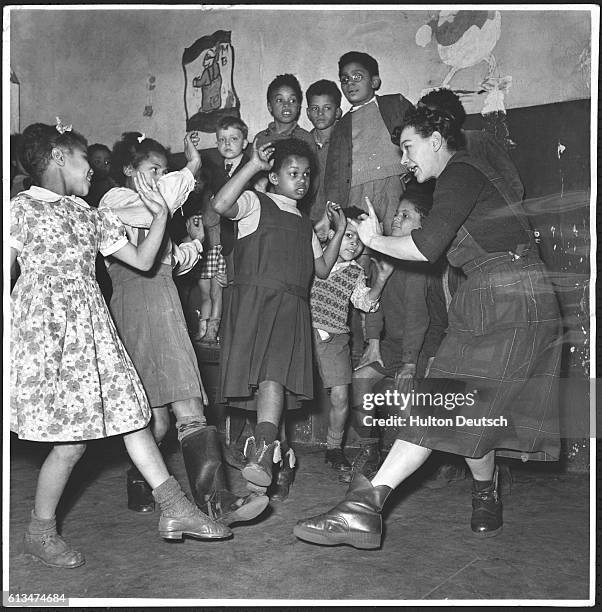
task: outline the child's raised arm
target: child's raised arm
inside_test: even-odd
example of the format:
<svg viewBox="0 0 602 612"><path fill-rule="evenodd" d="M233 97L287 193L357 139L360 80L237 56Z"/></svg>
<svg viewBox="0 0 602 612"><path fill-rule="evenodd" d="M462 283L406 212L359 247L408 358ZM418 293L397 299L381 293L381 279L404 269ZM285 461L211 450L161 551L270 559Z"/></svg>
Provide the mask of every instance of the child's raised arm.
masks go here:
<svg viewBox="0 0 602 612"><path fill-rule="evenodd" d="M201 167L202 162L200 154L196 146L199 142L199 138L197 132L188 132L184 139L184 151L187 161L186 167L187 167L195 178Z"/></svg>
<svg viewBox="0 0 602 612"><path fill-rule="evenodd" d="M328 244L321 257L314 259L314 268L316 276L323 279L327 278L338 258L340 249L341 242L345 232L347 221L344 213L339 205L332 202L327 202L327 214L329 218L334 225L335 234Z"/></svg>
<svg viewBox="0 0 602 612"><path fill-rule="evenodd" d="M236 173L232 177L218 192L214 197L212 204L213 210L219 214L228 218L235 218L238 213L238 206L237 201L243 191L248 181L260 171L269 171L272 165L269 160L274 150L271 141L257 148L254 141L253 148L253 153L250 161L246 164Z"/></svg>
<svg viewBox="0 0 602 612"><path fill-rule="evenodd" d="M129 242L120 249L112 254L117 259L131 266L144 271L148 270L152 267L159 249L162 243L166 224L169 214L168 208L164 198L148 181L144 175L138 173L134 178L138 194L150 212L153 218L146 237L138 247Z"/></svg>

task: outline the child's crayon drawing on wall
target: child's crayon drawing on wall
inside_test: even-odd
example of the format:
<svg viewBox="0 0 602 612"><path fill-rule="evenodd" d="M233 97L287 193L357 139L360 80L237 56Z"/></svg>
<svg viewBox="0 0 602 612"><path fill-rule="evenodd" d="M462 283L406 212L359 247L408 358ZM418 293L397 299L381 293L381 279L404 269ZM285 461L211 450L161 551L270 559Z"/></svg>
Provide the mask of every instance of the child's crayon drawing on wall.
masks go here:
<svg viewBox="0 0 602 612"><path fill-rule="evenodd" d="M222 116L229 115L239 116L240 104L234 88L232 76L234 60L234 52L231 42L231 32L220 30L210 35L204 36L195 41L192 45L184 50L182 61L185 78L184 100L188 130L198 130L204 132L214 132L217 122Z"/></svg>

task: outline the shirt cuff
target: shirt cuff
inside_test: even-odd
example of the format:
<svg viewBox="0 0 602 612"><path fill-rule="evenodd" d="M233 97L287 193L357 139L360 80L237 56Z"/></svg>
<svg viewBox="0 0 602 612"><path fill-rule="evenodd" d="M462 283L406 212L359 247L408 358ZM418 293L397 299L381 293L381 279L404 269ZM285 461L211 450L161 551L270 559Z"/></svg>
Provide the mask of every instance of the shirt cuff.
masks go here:
<svg viewBox="0 0 602 612"><path fill-rule="evenodd" d="M115 242L110 245L104 249L100 249L100 253L105 257L109 256L120 250L122 248L129 242L127 236L122 236Z"/></svg>

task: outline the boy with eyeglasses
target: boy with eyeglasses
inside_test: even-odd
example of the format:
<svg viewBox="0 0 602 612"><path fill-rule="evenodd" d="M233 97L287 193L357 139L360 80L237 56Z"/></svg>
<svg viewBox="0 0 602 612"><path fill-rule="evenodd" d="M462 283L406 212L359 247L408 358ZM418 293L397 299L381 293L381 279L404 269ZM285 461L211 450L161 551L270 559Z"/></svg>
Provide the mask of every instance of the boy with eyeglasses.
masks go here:
<svg viewBox="0 0 602 612"><path fill-rule="evenodd" d="M343 55L339 60L339 77L343 94L352 107L335 126L331 136L324 181L326 199L338 203L343 207L354 206L366 210L365 197L370 199L380 221L384 223L386 233L390 233L392 221L403 189L400 177L408 171L401 166L401 153L398 144L391 141L395 127L402 126L405 113L412 108L412 104L401 94L377 96L376 92L381 86L378 63L374 58L364 52L352 51Z"/></svg>

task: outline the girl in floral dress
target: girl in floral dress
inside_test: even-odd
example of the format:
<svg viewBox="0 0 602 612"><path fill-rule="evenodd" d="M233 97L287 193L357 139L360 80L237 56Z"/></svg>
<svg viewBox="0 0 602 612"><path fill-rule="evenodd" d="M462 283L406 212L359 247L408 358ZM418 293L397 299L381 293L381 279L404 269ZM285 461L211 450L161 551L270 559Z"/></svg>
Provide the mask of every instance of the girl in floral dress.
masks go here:
<svg viewBox="0 0 602 612"><path fill-rule="evenodd" d="M136 247L128 241L122 224L112 212L93 209L80 198L88 193L92 173L86 157L86 139L58 121L58 125L33 124L24 130L20 161L33 179L32 187L13 198L10 205L11 272L19 263L20 275L12 292L11 333L11 429L22 439L52 443L52 447L39 473L31 520L24 538L24 552L53 567L75 568L84 564L84 557L56 533L55 511L73 468L85 451L87 440L122 434L130 457L153 488L153 494L162 509L158 530L165 539L181 539L184 534L203 539L228 538L232 531L201 513L186 497L176 480L169 474L148 427L150 410L144 389L116 331L95 278L95 259L97 252L113 256L136 268L149 269L163 239L168 210L162 197L145 177L137 177L138 192L154 218L145 241Z"/></svg>

